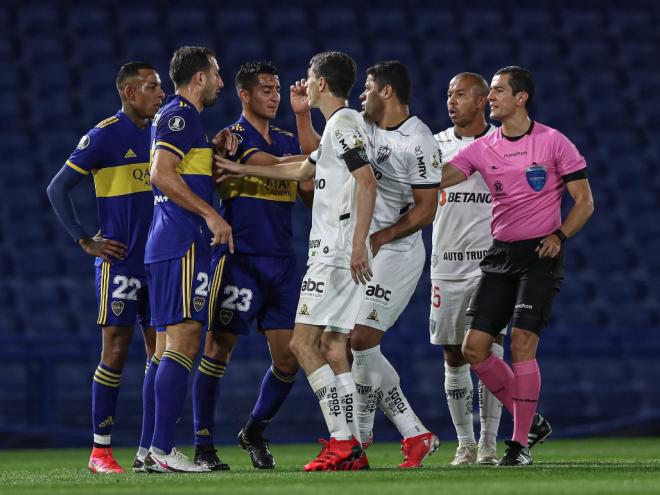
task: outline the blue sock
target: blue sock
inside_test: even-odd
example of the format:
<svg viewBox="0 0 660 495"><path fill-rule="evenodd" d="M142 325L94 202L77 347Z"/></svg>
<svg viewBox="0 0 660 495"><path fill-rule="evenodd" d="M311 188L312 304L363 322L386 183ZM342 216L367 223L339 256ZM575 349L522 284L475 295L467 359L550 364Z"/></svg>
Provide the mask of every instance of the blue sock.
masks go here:
<svg viewBox="0 0 660 495"><path fill-rule="evenodd" d="M194 420L195 442L195 446L208 445L213 445L213 437L214 415L217 396L217 388L219 380L224 374L227 364L204 355L201 360L193 381L193 408Z"/></svg>
<svg viewBox="0 0 660 495"><path fill-rule="evenodd" d="M272 366L266 372L261 384L259 396L255 405L250 415L250 418L246 426L249 429L255 429L261 432L275 415L281 406L291 390L295 381L295 374L291 375L283 372Z"/></svg>
<svg viewBox="0 0 660 495"><path fill-rule="evenodd" d="M153 436L155 416L155 399L154 386L156 374L159 366L160 359L154 355L149 363L145 374L142 391L143 412L141 436L139 446L144 449L148 450L151 445Z"/></svg>
<svg viewBox="0 0 660 495"><path fill-rule="evenodd" d="M100 362L94 374L92 386L92 411L94 442L94 447L109 447L111 443L110 439L112 426L114 422L117 400L121 379L121 370L115 370Z"/></svg>
<svg viewBox="0 0 660 495"><path fill-rule="evenodd" d="M192 361L186 356L176 351L166 350L162 357L156 374L154 387L155 401L155 421L153 438L151 444L155 448L168 455L175 445L176 433L176 423L183 409L187 388L189 374L192 368Z"/></svg>

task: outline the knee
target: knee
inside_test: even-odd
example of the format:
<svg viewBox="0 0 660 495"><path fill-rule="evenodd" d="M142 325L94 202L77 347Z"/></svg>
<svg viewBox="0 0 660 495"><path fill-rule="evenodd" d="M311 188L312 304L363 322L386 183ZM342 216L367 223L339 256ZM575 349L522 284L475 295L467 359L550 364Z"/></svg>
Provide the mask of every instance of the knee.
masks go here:
<svg viewBox="0 0 660 495"><path fill-rule="evenodd" d="M488 358L489 352L490 354L490 349L483 349L466 340L463 344L461 349L464 360L471 364L476 364L483 361Z"/></svg>
<svg viewBox="0 0 660 495"><path fill-rule="evenodd" d="M289 374L295 374L299 368L299 364L294 354L292 353L287 356L280 356L276 358L273 358L272 362L274 367L283 372Z"/></svg>
<svg viewBox="0 0 660 495"><path fill-rule="evenodd" d="M304 354L306 347L305 343L301 339L297 338L295 333L289 343L289 349L294 356L299 360L302 355Z"/></svg>
<svg viewBox="0 0 660 495"><path fill-rule="evenodd" d="M448 366L457 368L465 365L467 361L462 352L461 346L445 346L443 349L445 362Z"/></svg>
<svg viewBox="0 0 660 495"><path fill-rule="evenodd" d="M211 358L225 363L229 363L235 343L235 339L226 339L211 332L208 332L206 338L204 352L205 355Z"/></svg>

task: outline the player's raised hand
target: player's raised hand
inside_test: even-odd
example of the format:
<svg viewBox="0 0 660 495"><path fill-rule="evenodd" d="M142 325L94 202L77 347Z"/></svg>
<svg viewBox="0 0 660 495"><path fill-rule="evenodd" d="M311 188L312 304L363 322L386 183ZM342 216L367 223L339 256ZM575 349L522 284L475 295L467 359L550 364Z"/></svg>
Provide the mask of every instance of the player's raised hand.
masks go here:
<svg viewBox="0 0 660 495"><path fill-rule="evenodd" d="M127 246L121 242L104 238L98 234L93 238L84 238L79 240L78 243L86 253L92 256L101 258L106 261L111 257L121 260L125 259Z"/></svg>
<svg viewBox="0 0 660 495"><path fill-rule="evenodd" d="M212 234L212 239L211 246L216 246L222 244L227 244L229 248L229 252L233 254L234 252L234 245L231 227L215 210L205 218L208 227Z"/></svg>
<svg viewBox="0 0 660 495"><path fill-rule="evenodd" d="M353 248L350 264L352 277L355 283L361 283L365 286L369 280L370 281L373 274L369 264L369 258L366 245Z"/></svg>
<svg viewBox="0 0 660 495"><path fill-rule="evenodd" d="M238 178L243 177L246 175L242 169L241 165L225 158L217 153L214 153L213 157L214 171L214 177L216 177L215 181L219 183L229 178Z"/></svg>
<svg viewBox="0 0 660 495"><path fill-rule="evenodd" d="M295 114L300 114L305 113L310 111L310 107L305 84L306 82L305 78L297 81L292 85L290 87L290 97L291 105L292 109Z"/></svg>
<svg viewBox="0 0 660 495"><path fill-rule="evenodd" d="M235 154L238 146L238 140L235 135L231 132L229 128L224 128L216 134L212 141L215 148L215 152L219 154L224 157L229 156Z"/></svg>

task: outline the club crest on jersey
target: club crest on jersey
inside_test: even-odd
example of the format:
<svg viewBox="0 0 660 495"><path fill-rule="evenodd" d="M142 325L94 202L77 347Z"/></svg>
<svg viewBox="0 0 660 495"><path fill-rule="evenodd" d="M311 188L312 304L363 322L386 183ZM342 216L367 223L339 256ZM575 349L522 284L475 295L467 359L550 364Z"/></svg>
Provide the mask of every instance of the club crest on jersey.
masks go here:
<svg viewBox="0 0 660 495"><path fill-rule="evenodd" d="M197 296L193 298L193 304L195 311L199 312L204 307L205 303L205 298L198 296Z"/></svg>
<svg viewBox="0 0 660 495"><path fill-rule="evenodd" d="M237 144L241 144L243 141L243 136L237 133L232 133L237 143Z"/></svg>
<svg viewBox="0 0 660 495"><path fill-rule="evenodd" d="M124 307L125 307L124 302L120 301L113 301L111 304L111 309L113 313L115 316L119 316L123 313Z"/></svg>
<svg viewBox="0 0 660 495"><path fill-rule="evenodd" d="M233 316L233 311L231 310L225 309L221 309L220 313L220 317L221 323L225 325L227 324L232 320Z"/></svg>
<svg viewBox="0 0 660 495"><path fill-rule="evenodd" d="M168 124L169 129L173 131L180 131L185 128L186 123L184 119L180 116L174 116L169 119Z"/></svg>
<svg viewBox="0 0 660 495"><path fill-rule="evenodd" d="M525 169L525 173L527 181L530 186L534 191L538 192L542 190L545 185L547 177L547 170L546 166L533 163L531 166Z"/></svg>
<svg viewBox="0 0 660 495"><path fill-rule="evenodd" d="M381 163L386 160L390 156L392 152L392 148L388 145L382 145L378 148L377 153L377 163Z"/></svg>
<svg viewBox="0 0 660 495"><path fill-rule="evenodd" d="M88 135L84 135L80 140L76 147L77 150L82 150L88 147L88 146L90 142L90 138Z"/></svg>

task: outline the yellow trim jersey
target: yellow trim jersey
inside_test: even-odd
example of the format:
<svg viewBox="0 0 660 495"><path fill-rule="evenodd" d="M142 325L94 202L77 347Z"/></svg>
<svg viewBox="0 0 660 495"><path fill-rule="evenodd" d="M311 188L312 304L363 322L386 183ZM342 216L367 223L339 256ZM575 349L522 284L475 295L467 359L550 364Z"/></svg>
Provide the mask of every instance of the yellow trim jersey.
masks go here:
<svg viewBox="0 0 660 495"><path fill-rule="evenodd" d="M236 253L269 256L289 256L294 254L293 244L292 213L297 193L297 182L247 176L242 178L226 180L220 185L220 214L231 224ZM293 134L273 126L269 126L269 144L242 114L238 121L229 127L239 142L236 154L228 158L244 164L253 154L261 151L277 157L301 154L299 142ZM221 245L216 248L215 256L221 255L227 252L227 245Z"/></svg>
<svg viewBox="0 0 660 495"><path fill-rule="evenodd" d="M199 113L192 103L177 94L156 114L151 129L151 159L156 150L164 150L181 158L176 171L195 194L211 204L213 200L212 185L212 148L203 129ZM181 207L172 201L156 187L152 185L154 206L153 218L146 246L145 263L153 263L183 257L194 241L204 250L210 245L211 235L203 218Z"/></svg>
<svg viewBox="0 0 660 495"><path fill-rule="evenodd" d="M71 169L83 175L92 174L96 191L98 214L101 233L104 237L125 243L128 247L127 255L124 260L111 259L112 266L124 267L136 275L144 274L144 251L153 209L153 201L149 176L149 145L150 129L148 125L144 130L135 125L123 112L119 111L114 115L100 122L82 138L65 164ZM97 257L96 266L100 265L102 260Z"/></svg>

